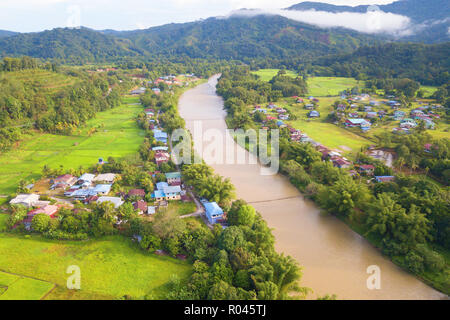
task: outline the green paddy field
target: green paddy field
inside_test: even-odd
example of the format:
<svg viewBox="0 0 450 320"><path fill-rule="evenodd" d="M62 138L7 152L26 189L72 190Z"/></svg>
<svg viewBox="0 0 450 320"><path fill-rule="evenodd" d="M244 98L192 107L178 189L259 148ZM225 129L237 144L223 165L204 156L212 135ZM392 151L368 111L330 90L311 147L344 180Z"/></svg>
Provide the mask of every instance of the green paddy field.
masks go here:
<svg viewBox="0 0 450 320"><path fill-rule="evenodd" d="M187 262L168 257L163 257L144 252L130 240L122 237L110 237L99 240L78 242L56 242L37 237L28 238L10 234L0 233L0 300L9 299L68 299L119 299L127 296L137 299L147 298L154 299L161 298L167 291L166 284L174 274L183 281L192 273L192 267ZM71 276L65 272L70 265L77 265L81 271L81 291L66 290L67 277Z"/></svg>
<svg viewBox="0 0 450 320"><path fill-rule="evenodd" d="M37 132L26 136L13 150L0 155L0 195L7 195L15 192L18 182L22 179L38 178L45 164L53 168L61 167L70 168L88 167L97 163L99 158L106 159L111 156L116 157L124 157L136 153L144 138L144 132L140 130L135 121L136 115L142 111L142 106L135 104L140 101L135 97L126 97L122 106L103 112L98 113L96 117L88 122L77 135L69 136L55 135ZM93 128L97 128L97 132L89 136L88 131Z"/></svg>

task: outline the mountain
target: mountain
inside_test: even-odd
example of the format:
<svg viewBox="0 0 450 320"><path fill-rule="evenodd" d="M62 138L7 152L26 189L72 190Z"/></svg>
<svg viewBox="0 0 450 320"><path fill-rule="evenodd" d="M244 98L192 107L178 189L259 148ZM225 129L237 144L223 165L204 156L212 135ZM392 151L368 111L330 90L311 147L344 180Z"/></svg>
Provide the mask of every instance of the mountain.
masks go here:
<svg viewBox="0 0 450 320"><path fill-rule="evenodd" d="M8 37L0 38L0 56L20 56L24 55L39 58L54 58L80 62L95 61L105 61L116 57L133 56L141 54L141 52L133 47L129 40L119 38L103 34L90 29L84 28L75 29L69 28L59 28L53 30L34 33L24 33Z"/></svg>
<svg viewBox="0 0 450 320"><path fill-rule="evenodd" d="M19 33L5 30L0 30L0 38L13 36L14 35L18 34Z"/></svg>
<svg viewBox="0 0 450 320"><path fill-rule="evenodd" d="M349 52L362 45L376 42L373 37L360 34L356 32L347 30L331 30L323 29L275 15L251 15L246 16L234 15L227 18L211 18L196 22L180 24L171 24L139 31L123 32L118 36L128 38L138 47L154 55L186 55L193 58L204 58L237 59L265 57L278 58L285 58L293 56L302 57L309 57L346 51Z"/></svg>
<svg viewBox="0 0 450 320"><path fill-rule="evenodd" d="M224 59L246 60L261 57L268 58L311 57L352 51L358 47L378 42L374 37L348 30L324 29L298 22L277 15L266 15L244 16L237 15L227 18L214 18L188 23L172 24L141 30L120 32L111 30L97 31L85 28L77 29L57 29L36 33L21 34L14 36L0 39L0 56L11 56L26 55L39 58L55 58L79 62L112 60L118 58L128 56L159 57L187 56L191 58Z"/></svg>
<svg viewBox="0 0 450 320"><path fill-rule="evenodd" d="M406 35L401 39L406 40L433 42L444 42L450 40L449 34L450 22L450 1L446 0L401 0L385 5L377 5L381 11L400 15L410 18L412 25L411 30L414 34L410 35ZM353 7L349 6L338 6L330 4L317 2L304 2L288 7L288 10L295 10L302 11L311 10L333 12L333 13L350 12L363 13L367 12L370 6L366 5L362 5Z"/></svg>

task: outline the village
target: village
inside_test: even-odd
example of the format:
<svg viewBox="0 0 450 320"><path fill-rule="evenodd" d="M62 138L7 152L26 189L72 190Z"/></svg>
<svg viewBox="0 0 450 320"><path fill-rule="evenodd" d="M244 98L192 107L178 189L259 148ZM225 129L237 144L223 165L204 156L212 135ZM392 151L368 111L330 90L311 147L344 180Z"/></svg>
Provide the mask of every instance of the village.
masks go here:
<svg viewBox="0 0 450 320"><path fill-rule="evenodd" d="M332 98L328 97L317 98L313 96L303 98L296 96L286 99L281 107L274 103L268 103L267 106L255 105L250 112L259 123L262 130L277 127L281 129L286 128L289 132L290 140L299 143L311 143L322 155L322 161L331 161L334 167L348 170L349 175L355 178L364 177L369 178L368 182L389 182L396 178L392 175L375 175L375 166L371 164L357 163L349 159L351 150L343 146L339 148L332 148L312 139L307 133L298 128L300 122L313 124L322 117L320 105L321 100L326 100L330 106L326 109L329 113L327 119L322 121L330 121L336 126L362 136L367 136L370 131L380 132L386 130L390 130L396 134L410 134L412 129L422 125L424 130L436 130L436 124L441 118L440 112L444 110L442 105L416 99L415 106L411 109L404 106L392 96L387 96L383 99L378 96L372 97L368 94L348 95L346 91L342 93L335 102L331 103ZM383 150L378 150L372 143L363 147L367 155L376 161L380 161L388 167L393 168L394 153ZM430 152L431 144L425 144L423 147L425 152Z"/></svg>
<svg viewBox="0 0 450 320"><path fill-rule="evenodd" d="M226 229L226 214L216 202L210 202L206 199L196 197L192 189L183 183L182 173L178 170L171 172L162 172L161 168L170 163L169 169L175 167L171 159L169 135L160 125L158 118L160 114L150 107L143 110L154 140L150 150L154 155L154 163L158 169L147 173L154 186L151 192L142 188L128 188L127 192L120 191L114 186L122 180L121 174L102 172L101 168L108 163L101 157L95 166L98 172L86 172L78 177L68 173L53 177L41 179L35 183L25 186L26 193L20 193L9 201L9 205L25 207L28 211L26 218L15 226L24 225L26 230L31 231L33 218L37 215L44 214L53 219L57 219L59 210L63 208L74 210L82 204L87 208L104 203L111 203L117 210L125 203L131 203L136 213L150 221L157 212L168 210L173 206L177 209L184 205L194 211L180 215L180 218L200 217L210 229L217 223ZM166 76L157 79L154 84L163 83L170 86L174 85L178 86L189 85L190 82L182 83L174 76ZM147 88L143 87L139 89L134 89L130 92L131 96L140 95L146 92ZM193 75L181 75L180 77L187 78L191 81L199 80ZM116 226L118 227L125 222L116 216ZM153 94L159 95L161 91L157 87L152 88Z"/></svg>

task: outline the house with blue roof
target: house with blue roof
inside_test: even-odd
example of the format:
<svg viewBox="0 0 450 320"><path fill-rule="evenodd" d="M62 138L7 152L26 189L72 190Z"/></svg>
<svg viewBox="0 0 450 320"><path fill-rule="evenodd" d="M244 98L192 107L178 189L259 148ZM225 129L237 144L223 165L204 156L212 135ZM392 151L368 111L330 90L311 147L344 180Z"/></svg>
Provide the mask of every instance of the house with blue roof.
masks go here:
<svg viewBox="0 0 450 320"><path fill-rule="evenodd" d="M313 110L309 112L308 115L309 118L315 118L320 117L320 113L318 111L314 110Z"/></svg>
<svg viewBox="0 0 450 320"><path fill-rule="evenodd" d="M164 191L160 190L155 190L152 195L152 198L159 202L160 201L164 201L166 198Z"/></svg>
<svg viewBox="0 0 450 320"><path fill-rule="evenodd" d="M160 191L161 191L165 190L163 189L169 186L167 182L159 182L157 183L156 184L156 189Z"/></svg>
<svg viewBox="0 0 450 320"><path fill-rule="evenodd" d="M99 184L94 187L93 192L96 192L97 195L108 195L106 194L110 193L112 185L108 184Z"/></svg>
<svg viewBox="0 0 450 320"><path fill-rule="evenodd" d="M222 209L220 208L216 202L208 202L204 204L206 216L210 224L215 224L224 218L224 213Z"/></svg>
<svg viewBox="0 0 450 320"><path fill-rule="evenodd" d="M180 186L168 186L163 189L163 193L165 194L165 199L168 200L180 200L181 198L181 190Z"/></svg>
<svg viewBox="0 0 450 320"><path fill-rule="evenodd" d="M167 144L168 138L168 134L159 129L154 129L153 131L154 137L156 141L161 142Z"/></svg>

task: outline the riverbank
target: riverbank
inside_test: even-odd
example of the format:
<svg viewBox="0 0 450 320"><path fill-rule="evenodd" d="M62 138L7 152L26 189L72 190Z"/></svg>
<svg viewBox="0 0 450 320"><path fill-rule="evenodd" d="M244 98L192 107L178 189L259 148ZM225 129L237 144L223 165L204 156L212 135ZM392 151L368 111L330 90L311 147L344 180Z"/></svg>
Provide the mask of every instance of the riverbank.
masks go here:
<svg viewBox="0 0 450 320"><path fill-rule="evenodd" d="M208 163L221 175L229 178L236 187L238 197L245 200L256 208L274 231L276 242L276 249L292 256L304 267L303 286L314 288L316 296L334 292L341 299L442 299L444 295L430 288L411 275L405 272L384 257L362 237L333 216L323 215L313 203L305 199L295 187L282 175L260 176L260 165L222 165L215 163ZM223 101L216 93L217 76L212 78L209 82L187 92L181 96L179 104L180 115L184 118L188 129L193 130L195 121L200 121L204 131L208 129L218 129L224 132L227 128L225 121L226 113L223 107ZM382 285L380 290L369 290L366 283L369 276L367 268L373 265L379 266L382 273ZM201 148L194 146L198 152ZM232 139L229 135L224 139Z"/></svg>

